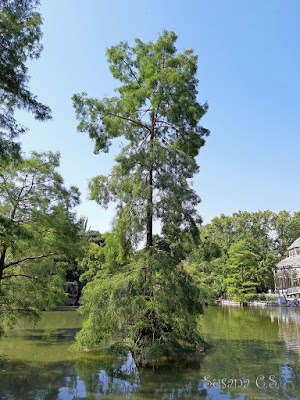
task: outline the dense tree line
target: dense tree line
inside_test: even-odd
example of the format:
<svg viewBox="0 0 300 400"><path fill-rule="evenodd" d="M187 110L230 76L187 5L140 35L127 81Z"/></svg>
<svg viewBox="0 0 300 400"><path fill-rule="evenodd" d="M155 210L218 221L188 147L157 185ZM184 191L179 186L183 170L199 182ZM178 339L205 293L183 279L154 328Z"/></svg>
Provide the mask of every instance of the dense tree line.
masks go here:
<svg viewBox="0 0 300 400"><path fill-rule="evenodd" d="M300 212L292 214L285 210L275 213L268 210L253 212L239 212L229 216L222 215L213 219L210 223L201 228L200 244L189 253L187 264L189 269L195 276L201 288L203 301L208 301L228 297L246 301L254 297L256 293L266 292L270 289L274 291L274 274L276 266L280 259L287 255L287 247L300 236Z"/></svg>

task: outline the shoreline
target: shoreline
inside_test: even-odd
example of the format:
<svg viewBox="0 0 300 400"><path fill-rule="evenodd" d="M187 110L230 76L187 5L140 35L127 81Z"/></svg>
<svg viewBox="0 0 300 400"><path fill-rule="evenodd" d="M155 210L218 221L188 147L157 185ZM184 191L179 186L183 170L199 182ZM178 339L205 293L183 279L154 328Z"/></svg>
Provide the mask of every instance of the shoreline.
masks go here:
<svg viewBox="0 0 300 400"><path fill-rule="evenodd" d="M223 299L215 303L222 306L226 306L245 307L274 307L295 308L299 308L300 310L300 304L296 305L288 304L279 304L278 302L272 301L259 301L259 300L248 302L241 302Z"/></svg>

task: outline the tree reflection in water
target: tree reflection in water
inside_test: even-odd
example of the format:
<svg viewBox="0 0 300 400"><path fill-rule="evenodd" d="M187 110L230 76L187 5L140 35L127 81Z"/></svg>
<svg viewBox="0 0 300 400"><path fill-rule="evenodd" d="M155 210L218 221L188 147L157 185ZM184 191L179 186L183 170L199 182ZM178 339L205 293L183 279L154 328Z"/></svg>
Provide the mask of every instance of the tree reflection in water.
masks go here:
<svg viewBox="0 0 300 400"><path fill-rule="evenodd" d="M233 309L217 307L209 307L204 315L202 325L203 334L216 345L201 361L199 365L163 365L156 369L146 368L137 368L130 354L126 356L90 353L79 355L73 352L67 351L76 328L73 319L75 314L48 314L46 320L33 330L21 329L0 342L0 381L0 398L12 400L28 399L63 400L90 399L227 399L297 399L300 391L300 371L299 367L300 347L300 315L298 310L277 308L259 309ZM276 387L270 387L269 376L274 376ZM234 387L248 380L248 387ZM256 378L264 375L264 380L258 380L260 387L256 385ZM230 387L230 379L237 380Z"/></svg>

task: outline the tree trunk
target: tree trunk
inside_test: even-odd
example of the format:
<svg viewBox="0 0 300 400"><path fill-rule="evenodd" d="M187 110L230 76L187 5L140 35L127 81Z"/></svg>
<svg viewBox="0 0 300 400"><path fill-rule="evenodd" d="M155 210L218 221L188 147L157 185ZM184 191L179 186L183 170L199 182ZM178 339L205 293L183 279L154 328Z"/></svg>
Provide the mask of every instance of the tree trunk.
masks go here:
<svg viewBox="0 0 300 400"><path fill-rule="evenodd" d="M5 268L5 259L7 250L7 246L4 245L4 246L0 254L0 287L3 276L3 272ZM14 222L15 214L16 216L17 209L20 199L21 194L24 188L24 185L23 187L19 193L17 200L17 201L14 205L13 209L12 209L10 217L10 221Z"/></svg>
<svg viewBox="0 0 300 400"><path fill-rule="evenodd" d="M1 253L0 258L0 285L1 287L2 276L3 278L3 273L5 265L5 258L7 249L5 248L4 248Z"/></svg>
<svg viewBox="0 0 300 400"><path fill-rule="evenodd" d="M147 246L146 244L147 249L153 246L153 147L154 133L154 129L152 129L150 137L150 167L148 173L149 196L148 200L147 209Z"/></svg>
<svg viewBox="0 0 300 400"><path fill-rule="evenodd" d="M152 184L153 178L153 173L152 169L150 169L148 174L149 182L149 197L148 201L147 220L147 248L150 248L153 244L153 212L152 210L153 202L152 198L153 194Z"/></svg>

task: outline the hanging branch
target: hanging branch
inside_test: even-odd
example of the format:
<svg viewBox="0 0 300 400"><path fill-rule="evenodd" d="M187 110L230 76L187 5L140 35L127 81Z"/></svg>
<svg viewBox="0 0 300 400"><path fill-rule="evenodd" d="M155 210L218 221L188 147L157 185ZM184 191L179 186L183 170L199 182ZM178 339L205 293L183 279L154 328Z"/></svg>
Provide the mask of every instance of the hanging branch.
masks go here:
<svg viewBox="0 0 300 400"><path fill-rule="evenodd" d="M38 260L36 259L46 258L55 255L59 255L63 253L50 253L46 255L33 256L29 257L28 257L12 262L9 263L4 266L4 269L8 268L15 265L18 265L26 261L31 260Z"/></svg>

